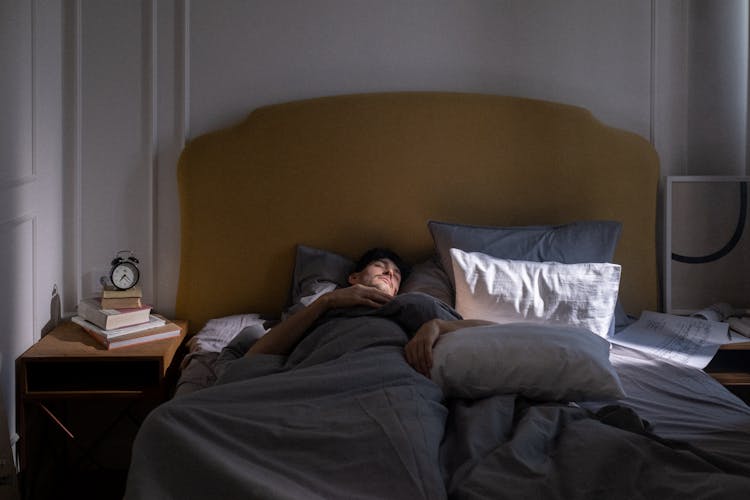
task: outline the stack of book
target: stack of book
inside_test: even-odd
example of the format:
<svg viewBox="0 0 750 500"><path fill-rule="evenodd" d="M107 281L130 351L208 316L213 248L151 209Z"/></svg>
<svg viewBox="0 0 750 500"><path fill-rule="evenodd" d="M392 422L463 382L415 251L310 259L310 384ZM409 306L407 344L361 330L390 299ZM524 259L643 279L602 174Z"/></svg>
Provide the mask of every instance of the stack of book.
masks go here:
<svg viewBox="0 0 750 500"><path fill-rule="evenodd" d="M141 303L140 291L136 291L137 295L133 295L133 290L121 291L104 289L100 297L85 299L78 304L77 316L72 317L72 321L80 326L94 339L108 349L112 349L180 336L180 327L159 316L151 314L151 306Z"/></svg>
<svg viewBox="0 0 750 500"><path fill-rule="evenodd" d="M126 290L121 290L108 287L103 288L100 295L101 299L101 304L103 308L111 309L128 308L140 308L142 305L142 290L140 286L135 286Z"/></svg>

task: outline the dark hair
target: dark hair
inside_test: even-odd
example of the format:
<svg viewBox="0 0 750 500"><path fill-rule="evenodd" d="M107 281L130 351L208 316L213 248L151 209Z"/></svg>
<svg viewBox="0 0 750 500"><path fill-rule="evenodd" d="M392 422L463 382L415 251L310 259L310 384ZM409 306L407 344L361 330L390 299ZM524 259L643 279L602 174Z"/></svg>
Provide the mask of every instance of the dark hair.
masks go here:
<svg viewBox="0 0 750 500"><path fill-rule="evenodd" d="M396 265L401 273L402 282L404 282L410 271L410 267L400 256L390 249L384 248L371 248L364 253L358 260L355 265L354 272L362 271L368 265L374 261L382 259L389 259Z"/></svg>

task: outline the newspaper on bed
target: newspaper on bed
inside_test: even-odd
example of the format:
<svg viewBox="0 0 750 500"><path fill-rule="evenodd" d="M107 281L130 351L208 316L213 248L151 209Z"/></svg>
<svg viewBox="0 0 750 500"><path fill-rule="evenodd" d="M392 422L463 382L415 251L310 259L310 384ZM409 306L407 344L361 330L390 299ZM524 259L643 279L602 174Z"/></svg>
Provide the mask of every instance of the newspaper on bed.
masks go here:
<svg viewBox="0 0 750 500"><path fill-rule="evenodd" d="M608 338L610 342L650 353L672 361L702 369L706 367L718 350L721 345L731 343L747 341L747 338L741 339L731 333L727 323L692 317L680 316L649 311L643 311L640 318L634 323Z"/></svg>

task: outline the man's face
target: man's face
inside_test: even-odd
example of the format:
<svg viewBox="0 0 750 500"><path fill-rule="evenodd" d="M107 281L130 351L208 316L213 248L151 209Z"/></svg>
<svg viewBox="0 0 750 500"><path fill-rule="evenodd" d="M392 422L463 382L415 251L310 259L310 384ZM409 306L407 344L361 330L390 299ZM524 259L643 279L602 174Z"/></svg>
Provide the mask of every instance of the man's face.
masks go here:
<svg viewBox="0 0 750 500"><path fill-rule="evenodd" d="M401 273L398 267L390 259L385 258L371 261L363 270L353 273L349 276L349 284L360 284L377 288L387 294L394 296L398 293L401 281Z"/></svg>

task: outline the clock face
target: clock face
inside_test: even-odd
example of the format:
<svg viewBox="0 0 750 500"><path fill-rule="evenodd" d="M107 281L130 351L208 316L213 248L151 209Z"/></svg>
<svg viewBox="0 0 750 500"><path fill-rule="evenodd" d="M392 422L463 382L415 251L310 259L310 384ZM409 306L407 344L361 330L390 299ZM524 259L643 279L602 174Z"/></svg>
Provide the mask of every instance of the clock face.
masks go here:
<svg viewBox="0 0 750 500"><path fill-rule="evenodd" d="M111 275L111 281L116 288L123 290L128 289L137 284L139 277L139 272L137 267L133 264L129 262L123 262L113 267Z"/></svg>

